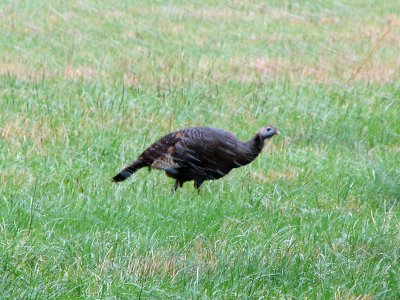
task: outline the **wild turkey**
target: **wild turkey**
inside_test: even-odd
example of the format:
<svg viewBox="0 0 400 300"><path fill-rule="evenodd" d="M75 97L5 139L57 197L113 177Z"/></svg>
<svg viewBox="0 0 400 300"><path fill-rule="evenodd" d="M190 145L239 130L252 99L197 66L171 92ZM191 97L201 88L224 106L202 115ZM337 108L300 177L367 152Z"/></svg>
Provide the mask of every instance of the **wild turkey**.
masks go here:
<svg viewBox="0 0 400 300"><path fill-rule="evenodd" d="M237 168L248 164L254 160L259 154L263 148L265 139L272 137L279 132L272 126L265 126L259 130L257 134L247 142L243 142L229 132L219 129L204 127L192 127L170 133L161 138L144 151L136 160L113 177L113 182L119 182L126 179L139 169L145 167L158 169L166 171L166 175L175 179L174 191L188 181L194 180L194 186L198 189L205 180L213 180L221 178L230 172L233 168Z"/></svg>

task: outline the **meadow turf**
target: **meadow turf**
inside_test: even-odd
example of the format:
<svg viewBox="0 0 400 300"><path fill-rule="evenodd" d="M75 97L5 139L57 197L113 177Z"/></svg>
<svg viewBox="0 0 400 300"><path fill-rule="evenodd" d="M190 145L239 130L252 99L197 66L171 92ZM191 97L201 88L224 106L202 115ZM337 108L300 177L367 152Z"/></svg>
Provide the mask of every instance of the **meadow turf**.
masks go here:
<svg viewBox="0 0 400 300"><path fill-rule="evenodd" d="M400 8L397 1L223 1L35 1L0 1L0 224L0 299L305 299L400 299ZM204 125L227 129L245 141L266 123L278 128L281 134L268 141L262 154L250 165L233 171L220 180L203 184L199 195L189 183L175 194L170 194L173 181L160 172L141 170L123 184L111 184L111 177L152 142L169 131L189 126Z"/></svg>

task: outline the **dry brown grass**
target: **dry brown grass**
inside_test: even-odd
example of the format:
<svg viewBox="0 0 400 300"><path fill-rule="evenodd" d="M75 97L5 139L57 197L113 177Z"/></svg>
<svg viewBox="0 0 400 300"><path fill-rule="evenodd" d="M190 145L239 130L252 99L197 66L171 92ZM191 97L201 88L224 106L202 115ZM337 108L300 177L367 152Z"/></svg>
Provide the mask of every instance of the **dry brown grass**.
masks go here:
<svg viewBox="0 0 400 300"><path fill-rule="evenodd" d="M195 239L194 246L196 256L196 260L197 264L206 266L207 270L214 271L216 270L217 264L218 259L210 245L200 238L196 240Z"/></svg>
<svg viewBox="0 0 400 300"><path fill-rule="evenodd" d="M36 121L33 121L26 118L19 117L5 122L0 129L0 138L5 141L11 143L15 144L20 143L32 143L37 146L42 144L47 140L49 140L51 135L48 127Z"/></svg>
<svg viewBox="0 0 400 300"><path fill-rule="evenodd" d="M291 168L287 168L279 170L274 170L270 169L267 174L266 178L268 181L272 180L274 181L282 179L287 180L293 180L297 178L302 171L297 169L293 167Z"/></svg>
<svg viewBox="0 0 400 300"><path fill-rule="evenodd" d="M335 293L335 300L343 300L341 299L350 300L371 300L376 298L372 295L363 295L355 296L351 294L347 291L342 291L339 287Z"/></svg>
<svg viewBox="0 0 400 300"><path fill-rule="evenodd" d="M186 261L185 257L178 257L163 253L149 253L149 256L132 256L129 260L128 265L126 271L129 274L137 274L153 276L157 274L160 274L165 276L168 275L172 277L175 276L178 270L185 267Z"/></svg>
<svg viewBox="0 0 400 300"><path fill-rule="evenodd" d="M38 82L42 80L45 75L45 73L44 69L36 69L30 68L23 63L18 63L14 62L12 63L0 63L0 76L8 76L12 77L14 76L20 79L32 82Z"/></svg>
<svg viewBox="0 0 400 300"><path fill-rule="evenodd" d="M188 257L172 255L168 253L158 252L150 252L145 256L132 256L129 260L127 267L125 271L130 274L138 274L151 276L158 275L169 276L173 277L176 276L178 271L181 270L196 266L200 267L204 267L208 270L212 271L216 269L217 262L217 258L213 252L204 242L199 239L194 242L195 256L196 258L195 265L189 261ZM110 261L107 265L113 265Z"/></svg>
<svg viewBox="0 0 400 300"><path fill-rule="evenodd" d="M69 65L68 65L64 68L63 72L63 76L62 74L63 79L70 79L74 80L81 79L89 80L97 78L100 78L104 76L104 73L100 71L94 69L89 66L80 66L76 67Z"/></svg>

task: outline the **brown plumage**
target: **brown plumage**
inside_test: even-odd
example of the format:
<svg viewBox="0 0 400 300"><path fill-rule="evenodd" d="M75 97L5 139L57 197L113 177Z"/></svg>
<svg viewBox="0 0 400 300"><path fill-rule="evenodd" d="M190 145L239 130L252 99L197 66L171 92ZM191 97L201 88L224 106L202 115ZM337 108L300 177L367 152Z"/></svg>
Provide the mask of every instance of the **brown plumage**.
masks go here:
<svg viewBox="0 0 400 300"><path fill-rule="evenodd" d="M204 127L192 127L170 133L161 138L144 151L136 160L113 177L113 182L119 182L125 180L135 172L141 168L146 167L164 170L168 176L176 180L174 190L182 186L184 182L193 180L197 190L205 180L214 180L222 177L229 173L232 169L246 165L254 160L259 154L263 148L264 144L264 140L272 137L279 132L273 127L265 126L259 130L257 134L247 142L243 142L229 132L219 129Z"/></svg>

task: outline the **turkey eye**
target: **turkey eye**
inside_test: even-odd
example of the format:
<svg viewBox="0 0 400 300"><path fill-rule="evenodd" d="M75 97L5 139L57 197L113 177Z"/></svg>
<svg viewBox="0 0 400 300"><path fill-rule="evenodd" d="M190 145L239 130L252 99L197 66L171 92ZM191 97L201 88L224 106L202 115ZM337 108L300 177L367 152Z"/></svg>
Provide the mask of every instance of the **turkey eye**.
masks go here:
<svg viewBox="0 0 400 300"><path fill-rule="evenodd" d="M271 129L272 128L267 128L267 131L270 131Z"/></svg>

